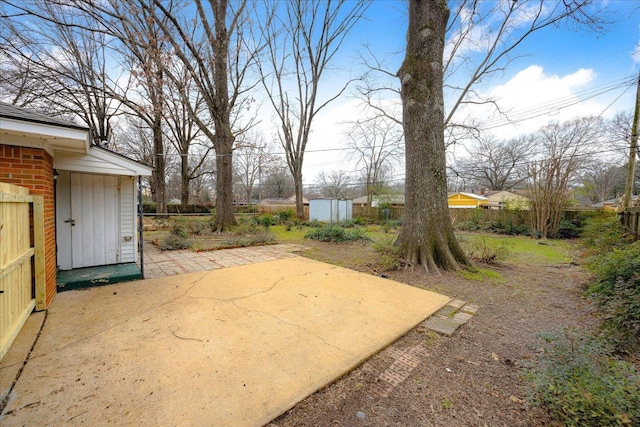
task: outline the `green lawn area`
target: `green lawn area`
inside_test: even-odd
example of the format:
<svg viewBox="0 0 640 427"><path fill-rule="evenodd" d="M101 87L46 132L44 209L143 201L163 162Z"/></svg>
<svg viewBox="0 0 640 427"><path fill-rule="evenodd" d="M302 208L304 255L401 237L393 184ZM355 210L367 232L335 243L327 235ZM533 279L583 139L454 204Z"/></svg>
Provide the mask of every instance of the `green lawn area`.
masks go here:
<svg viewBox="0 0 640 427"><path fill-rule="evenodd" d="M572 253L574 242L565 240L540 240L525 236L510 236L490 234L458 233L458 239L465 249L470 246L479 247L486 245L488 248L501 250L505 252L506 261L515 262L541 264L559 264L571 262L573 258Z"/></svg>

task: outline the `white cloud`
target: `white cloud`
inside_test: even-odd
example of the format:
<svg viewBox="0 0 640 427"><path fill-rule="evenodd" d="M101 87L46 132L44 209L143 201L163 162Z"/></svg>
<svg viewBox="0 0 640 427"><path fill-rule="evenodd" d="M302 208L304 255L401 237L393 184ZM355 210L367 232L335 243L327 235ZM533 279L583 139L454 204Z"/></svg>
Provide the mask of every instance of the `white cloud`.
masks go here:
<svg viewBox="0 0 640 427"><path fill-rule="evenodd" d="M582 116L601 114L607 108L607 99L596 97L589 99L595 92L591 90L596 78L595 72L590 69L580 69L564 76L546 74L541 66L531 65L503 84L495 86L481 96L495 100L504 115L500 114L493 106L485 105L462 111L459 117L470 116L478 120L487 131L501 138L510 138L520 134L532 132L551 121L563 121Z"/></svg>

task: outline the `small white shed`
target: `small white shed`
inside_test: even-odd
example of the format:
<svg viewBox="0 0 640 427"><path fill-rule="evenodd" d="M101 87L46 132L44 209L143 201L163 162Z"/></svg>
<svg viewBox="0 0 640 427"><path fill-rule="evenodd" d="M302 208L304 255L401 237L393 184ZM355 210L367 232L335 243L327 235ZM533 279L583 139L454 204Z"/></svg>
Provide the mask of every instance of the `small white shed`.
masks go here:
<svg viewBox="0 0 640 427"><path fill-rule="evenodd" d="M60 271L93 266L138 262L137 251L138 241L136 221L137 217L137 176L148 176L151 171L149 167L107 150L93 146L85 153L59 153L54 159L54 167L58 174L56 181L56 223L58 250L58 264Z"/></svg>
<svg viewBox="0 0 640 427"><path fill-rule="evenodd" d="M353 219L352 218L352 212L353 200L325 199L315 199L309 201L309 220L312 221L314 220L322 222L337 223Z"/></svg>

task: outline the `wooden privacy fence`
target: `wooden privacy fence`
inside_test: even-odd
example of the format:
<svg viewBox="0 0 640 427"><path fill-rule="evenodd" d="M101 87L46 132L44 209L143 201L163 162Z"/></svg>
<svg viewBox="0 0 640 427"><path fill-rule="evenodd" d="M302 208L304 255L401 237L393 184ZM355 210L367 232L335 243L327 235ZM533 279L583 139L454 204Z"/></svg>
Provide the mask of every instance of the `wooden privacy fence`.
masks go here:
<svg viewBox="0 0 640 427"><path fill-rule="evenodd" d="M634 235L634 240L638 240L640 233L640 207L629 207L620 212L620 216L621 222L626 229Z"/></svg>
<svg viewBox="0 0 640 427"><path fill-rule="evenodd" d="M45 309L44 217L43 200L42 196L31 196L28 189L0 182L0 360L5 354L34 308Z"/></svg>

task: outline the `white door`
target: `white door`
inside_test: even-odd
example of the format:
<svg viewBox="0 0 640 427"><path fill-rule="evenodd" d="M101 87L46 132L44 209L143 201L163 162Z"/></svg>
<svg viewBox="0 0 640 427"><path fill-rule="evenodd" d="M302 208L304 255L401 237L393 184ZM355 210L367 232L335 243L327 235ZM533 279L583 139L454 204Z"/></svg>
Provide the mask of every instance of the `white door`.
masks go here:
<svg viewBox="0 0 640 427"><path fill-rule="evenodd" d="M119 178L114 176L71 173L71 224L72 268L78 268L102 265L114 264L119 262Z"/></svg>

